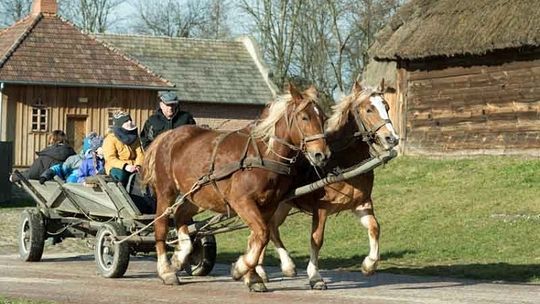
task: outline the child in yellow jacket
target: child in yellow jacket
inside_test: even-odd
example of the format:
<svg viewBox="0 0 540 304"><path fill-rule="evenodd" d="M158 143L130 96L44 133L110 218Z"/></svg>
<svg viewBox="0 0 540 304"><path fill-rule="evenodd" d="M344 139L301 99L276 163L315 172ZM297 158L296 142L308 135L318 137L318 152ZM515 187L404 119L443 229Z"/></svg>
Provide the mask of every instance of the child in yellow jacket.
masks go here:
<svg viewBox="0 0 540 304"><path fill-rule="evenodd" d="M137 128L129 114L125 112L118 112L114 114L114 125L111 130L106 136L103 143L103 151L105 162L105 169L106 173L116 180L126 185L129 179L130 175L139 172L144 160L144 154L138 134Z"/></svg>

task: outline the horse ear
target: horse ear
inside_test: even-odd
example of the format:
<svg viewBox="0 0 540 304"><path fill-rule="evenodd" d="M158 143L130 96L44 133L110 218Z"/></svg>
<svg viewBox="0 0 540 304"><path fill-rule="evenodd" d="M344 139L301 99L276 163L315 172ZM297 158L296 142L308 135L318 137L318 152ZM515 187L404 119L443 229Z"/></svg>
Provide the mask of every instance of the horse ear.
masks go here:
<svg viewBox="0 0 540 304"><path fill-rule="evenodd" d="M385 87L384 86L384 78L382 78L380 83L377 89L377 91L382 92L384 92Z"/></svg>
<svg viewBox="0 0 540 304"><path fill-rule="evenodd" d="M353 85L353 93L360 93L362 91L362 87L359 81L357 79Z"/></svg>
<svg viewBox="0 0 540 304"><path fill-rule="evenodd" d="M303 97L300 91L291 83L289 83L289 91L294 101L298 102L299 101L303 100Z"/></svg>
<svg viewBox="0 0 540 304"><path fill-rule="evenodd" d="M309 88L304 91L305 95L309 96L312 99L317 99L318 95L318 92L315 86L313 85L312 84Z"/></svg>

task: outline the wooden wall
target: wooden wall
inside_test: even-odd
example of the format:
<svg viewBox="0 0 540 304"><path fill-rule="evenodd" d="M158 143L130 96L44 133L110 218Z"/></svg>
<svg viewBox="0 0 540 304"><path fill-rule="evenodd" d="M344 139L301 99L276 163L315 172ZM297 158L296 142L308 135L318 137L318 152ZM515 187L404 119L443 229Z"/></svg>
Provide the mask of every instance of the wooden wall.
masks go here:
<svg viewBox="0 0 540 304"><path fill-rule="evenodd" d="M7 140L14 141L14 166L18 167L30 165L35 158L34 152L42 150L47 144L47 132L32 132L31 126L32 106L39 101L49 110L48 117L48 132L57 129L66 130L66 124L68 116L86 117L86 133L93 131L103 135L107 133L109 109L119 108L128 111L138 126L142 124L155 109L156 105L156 91L146 90L110 89L36 86L11 85L7 84L4 91L10 103L8 125L15 126L10 129L7 135ZM79 102L80 97L87 98L87 102L83 103Z"/></svg>
<svg viewBox="0 0 540 304"><path fill-rule="evenodd" d="M403 114L406 118L405 129L406 138L405 154L525 154L540 155L540 47L532 50L506 51L484 56L453 58L442 60L432 60L413 62L402 62L402 66L407 70L407 75L402 75L401 80L406 83L406 89L399 95L407 97L403 104Z"/></svg>
<svg viewBox="0 0 540 304"><path fill-rule="evenodd" d="M3 126L6 130L6 140L14 142L14 167L25 167L30 165L35 158L35 152L41 150L46 147L47 133L31 132L31 118L32 106L40 101L49 110L48 117L48 132L57 129L66 130L68 117L86 117L86 133L93 131L103 135L107 133L109 109L121 109L129 112L140 129L149 115L153 114L158 107L156 91L145 90L111 89L12 85L6 84L4 95L8 106L4 111L7 115L7 120ZM198 103L191 103L183 102L180 107L184 110L191 112L199 125L206 124L212 128L219 128L229 130L241 128L257 117L264 107L260 105L241 105ZM87 98L87 102L83 103L79 102L80 97Z"/></svg>

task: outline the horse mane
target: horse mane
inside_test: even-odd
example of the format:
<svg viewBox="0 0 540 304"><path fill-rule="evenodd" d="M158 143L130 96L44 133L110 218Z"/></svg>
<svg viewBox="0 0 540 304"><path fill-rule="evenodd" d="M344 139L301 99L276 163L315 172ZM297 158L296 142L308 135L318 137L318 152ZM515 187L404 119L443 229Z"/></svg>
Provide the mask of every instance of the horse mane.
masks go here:
<svg viewBox="0 0 540 304"><path fill-rule="evenodd" d="M269 103L268 112L267 116L258 122L256 126L252 129L251 134L254 138L269 142L269 146L271 147L273 142L272 137L275 136L276 126L277 122L287 113L289 103L292 101L292 96L289 94L282 95L278 95L273 102Z"/></svg>
<svg viewBox="0 0 540 304"><path fill-rule="evenodd" d="M328 120L326 125L325 132L329 133L331 132L335 132L344 126L347 121L352 107L361 101L365 98L370 96L373 92L377 92L374 88L370 87L364 87L361 92L354 92L342 98L340 102L332 106L332 114Z"/></svg>

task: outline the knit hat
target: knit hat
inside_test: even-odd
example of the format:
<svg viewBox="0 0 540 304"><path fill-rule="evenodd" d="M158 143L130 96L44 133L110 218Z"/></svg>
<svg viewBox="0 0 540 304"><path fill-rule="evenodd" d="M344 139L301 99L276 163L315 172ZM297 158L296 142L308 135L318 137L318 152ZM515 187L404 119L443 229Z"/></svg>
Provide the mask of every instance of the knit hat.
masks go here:
<svg viewBox="0 0 540 304"><path fill-rule="evenodd" d="M82 151L85 152L89 150L90 148L90 140L99 135L95 132L90 132L83 140L83 144Z"/></svg>
<svg viewBox="0 0 540 304"><path fill-rule="evenodd" d="M128 113L120 111L113 114L113 122L115 127L121 128L125 122L132 120L131 116Z"/></svg>
<svg viewBox="0 0 540 304"><path fill-rule="evenodd" d="M95 151L100 147L102 146L103 142L103 137L102 137L98 135L90 139L89 144L89 150L91 151Z"/></svg>
<svg viewBox="0 0 540 304"><path fill-rule="evenodd" d="M89 151L94 151L101 147L103 142L103 137L99 136L96 132L91 132L84 138L83 143L83 152L85 153Z"/></svg>

